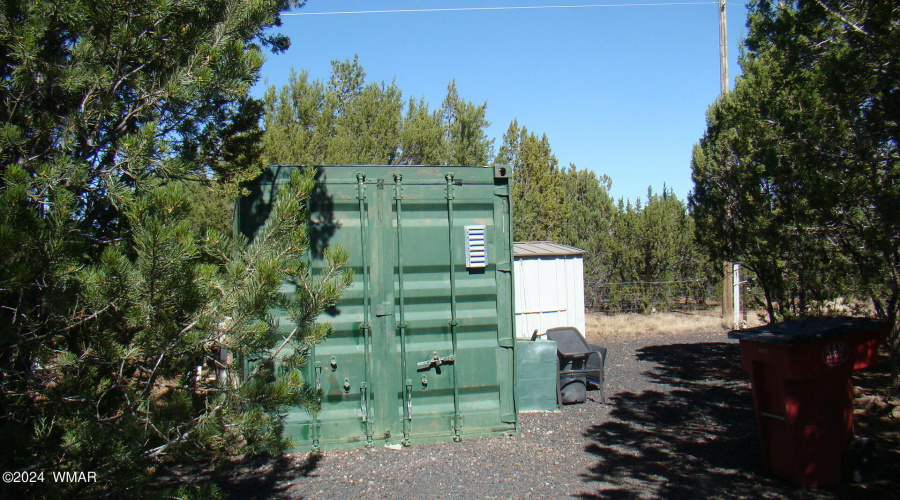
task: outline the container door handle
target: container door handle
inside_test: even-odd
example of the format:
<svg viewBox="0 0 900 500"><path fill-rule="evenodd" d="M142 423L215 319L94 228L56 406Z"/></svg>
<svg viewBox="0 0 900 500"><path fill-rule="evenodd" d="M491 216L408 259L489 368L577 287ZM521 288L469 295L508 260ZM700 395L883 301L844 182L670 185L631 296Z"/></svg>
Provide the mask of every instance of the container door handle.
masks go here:
<svg viewBox="0 0 900 500"><path fill-rule="evenodd" d="M439 356L437 352L435 351L432 356L432 358L424 361L418 362L417 365L419 371L424 370L430 369L432 366L439 367L444 364L452 364L455 360L455 356L451 354L443 357Z"/></svg>
<svg viewBox="0 0 900 500"><path fill-rule="evenodd" d="M364 381L360 384L361 400L361 405L362 423L368 423L367 398L367 385Z"/></svg>
<svg viewBox="0 0 900 500"><path fill-rule="evenodd" d="M407 412L407 420L412 421L412 380L408 378L405 382L407 401L406 400Z"/></svg>

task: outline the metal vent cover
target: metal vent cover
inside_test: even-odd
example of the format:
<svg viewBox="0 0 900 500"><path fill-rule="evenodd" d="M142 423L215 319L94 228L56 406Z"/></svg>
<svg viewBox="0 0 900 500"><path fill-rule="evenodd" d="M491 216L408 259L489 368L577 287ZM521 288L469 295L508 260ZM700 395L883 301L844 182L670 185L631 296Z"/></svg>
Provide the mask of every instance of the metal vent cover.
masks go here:
<svg viewBox="0 0 900 500"><path fill-rule="evenodd" d="M487 265L486 225L469 225L465 227L466 249L466 268L485 268Z"/></svg>

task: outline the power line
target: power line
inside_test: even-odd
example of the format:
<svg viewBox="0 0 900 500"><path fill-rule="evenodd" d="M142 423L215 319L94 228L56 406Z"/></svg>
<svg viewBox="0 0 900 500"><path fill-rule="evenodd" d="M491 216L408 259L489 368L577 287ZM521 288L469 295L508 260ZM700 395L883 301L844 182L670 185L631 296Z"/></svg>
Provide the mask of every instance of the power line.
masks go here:
<svg viewBox="0 0 900 500"><path fill-rule="evenodd" d="M601 8L630 7L688 6L697 5L718 5L718 1L705 1L701 2L672 2L650 3L606 4L562 5L522 6L480 7L438 8L376 10L354 11L310 12L282 13L281 16L307 16L330 15L372 14L395 13L421 13L475 11L498 11L521 10L556 9Z"/></svg>

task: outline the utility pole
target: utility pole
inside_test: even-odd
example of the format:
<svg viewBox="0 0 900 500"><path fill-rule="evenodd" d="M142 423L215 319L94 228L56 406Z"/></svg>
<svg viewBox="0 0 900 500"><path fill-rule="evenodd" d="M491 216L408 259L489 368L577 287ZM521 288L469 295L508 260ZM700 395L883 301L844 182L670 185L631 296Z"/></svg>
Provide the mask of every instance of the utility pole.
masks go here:
<svg viewBox="0 0 900 500"><path fill-rule="evenodd" d="M729 91L728 72L727 28L726 5L725 0L719 0L719 35L720 57L720 73L721 95L725 95Z"/></svg>
<svg viewBox="0 0 900 500"><path fill-rule="evenodd" d="M724 327L731 329L737 329L741 327L742 319L740 281L740 264L725 261L723 268L722 297L722 322ZM720 75L721 95L723 96L729 91L726 6L725 0L719 0L719 35L720 57Z"/></svg>

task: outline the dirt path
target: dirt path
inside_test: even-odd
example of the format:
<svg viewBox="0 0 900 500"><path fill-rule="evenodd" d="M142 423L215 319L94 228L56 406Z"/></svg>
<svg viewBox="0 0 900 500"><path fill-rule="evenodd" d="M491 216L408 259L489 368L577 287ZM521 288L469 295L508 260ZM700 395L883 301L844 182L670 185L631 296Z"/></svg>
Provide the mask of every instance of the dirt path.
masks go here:
<svg viewBox="0 0 900 500"><path fill-rule="evenodd" d="M858 435L871 431L887 437L882 453L886 465L880 480L866 485L848 484L829 489L807 490L764 474L748 378L741 370L737 343L716 332L620 341L606 345L609 350L606 377L607 404L600 404L597 392L591 392L587 403L567 406L555 413L528 413L520 415L521 436L510 438L483 438L433 445L421 445L397 451L388 449L333 451L320 455L296 454L275 462L245 464L224 477L223 488L236 498L346 499L355 498L571 498L594 499L691 498L805 498L816 499L859 498L900 498L900 441L896 438L897 422L881 417L857 416ZM878 375L866 375L860 383L874 387L880 383Z"/></svg>

